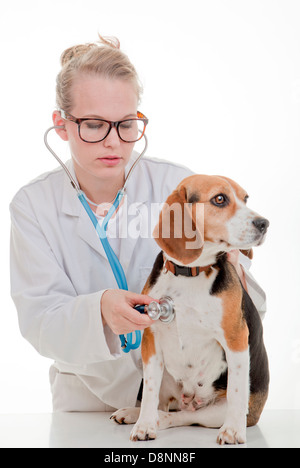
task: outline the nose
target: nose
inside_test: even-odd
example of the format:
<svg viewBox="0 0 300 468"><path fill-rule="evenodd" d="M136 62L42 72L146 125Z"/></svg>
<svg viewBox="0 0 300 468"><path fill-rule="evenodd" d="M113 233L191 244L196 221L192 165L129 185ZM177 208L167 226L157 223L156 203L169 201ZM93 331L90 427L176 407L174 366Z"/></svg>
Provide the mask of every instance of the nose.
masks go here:
<svg viewBox="0 0 300 468"><path fill-rule="evenodd" d="M266 233L270 223L269 222L267 219L263 218L255 218L253 221L254 226L263 234L265 234Z"/></svg>
<svg viewBox="0 0 300 468"><path fill-rule="evenodd" d="M117 146L120 144L120 140L118 134L116 127L112 128L107 136L104 141L104 146Z"/></svg>

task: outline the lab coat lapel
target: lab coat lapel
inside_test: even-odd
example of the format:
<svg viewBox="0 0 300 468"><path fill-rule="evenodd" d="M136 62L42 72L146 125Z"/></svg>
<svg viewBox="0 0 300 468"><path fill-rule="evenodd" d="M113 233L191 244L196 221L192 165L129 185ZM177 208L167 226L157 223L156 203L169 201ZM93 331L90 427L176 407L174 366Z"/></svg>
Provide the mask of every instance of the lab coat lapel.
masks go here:
<svg viewBox="0 0 300 468"><path fill-rule="evenodd" d="M63 195L62 202L62 212L77 219L77 224L75 221L76 229L76 234L83 240L90 245L93 249L106 258L106 255L103 248L96 231L92 223L83 207L80 202L78 198L75 190L72 186L67 175L65 175ZM72 162L73 161L68 161L66 164L72 175L76 180L76 177Z"/></svg>
<svg viewBox="0 0 300 468"><path fill-rule="evenodd" d="M120 257L119 259L124 271L127 278L127 274L131 259L138 241L138 237L135 235L135 226L138 226L140 221L140 213L137 205L136 214L131 214L127 212L127 216L126 221L122 223L121 239L120 250Z"/></svg>
<svg viewBox="0 0 300 468"><path fill-rule="evenodd" d="M142 210L143 206L149 197L149 183L145 173L144 172L142 165L138 164L134 170L127 188L126 207L126 221L123 218L121 235L120 262L124 270L126 276L128 276L128 270L131 260L139 239L139 234L142 221Z"/></svg>
<svg viewBox="0 0 300 468"><path fill-rule="evenodd" d="M102 246L101 242L95 229L90 219L82 206L82 212L78 220L76 231L78 236L92 247L93 249L106 258L106 255Z"/></svg>

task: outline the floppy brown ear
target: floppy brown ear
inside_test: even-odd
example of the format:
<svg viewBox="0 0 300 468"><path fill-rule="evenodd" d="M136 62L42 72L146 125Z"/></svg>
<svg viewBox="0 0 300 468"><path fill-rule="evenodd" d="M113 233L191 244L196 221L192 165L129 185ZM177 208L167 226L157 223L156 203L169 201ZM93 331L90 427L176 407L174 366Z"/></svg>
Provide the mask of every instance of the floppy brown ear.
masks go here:
<svg viewBox="0 0 300 468"><path fill-rule="evenodd" d="M253 250L252 248L247 250L241 250L240 248L241 253L248 257L249 259L253 259Z"/></svg>
<svg viewBox="0 0 300 468"><path fill-rule="evenodd" d="M200 222L202 217L200 211L197 207L197 203L192 204L187 202L186 190L184 185L180 185L167 199L160 214L159 221L154 230L153 235L157 243L164 252L173 258L177 259L185 265L191 263L199 257L202 251L204 242L203 229L203 223Z"/></svg>

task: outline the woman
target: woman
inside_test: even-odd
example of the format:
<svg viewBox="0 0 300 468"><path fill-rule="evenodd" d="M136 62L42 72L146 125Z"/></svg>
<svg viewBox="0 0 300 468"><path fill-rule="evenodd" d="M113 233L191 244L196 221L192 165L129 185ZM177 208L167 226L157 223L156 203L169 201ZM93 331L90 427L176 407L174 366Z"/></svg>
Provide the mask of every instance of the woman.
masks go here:
<svg viewBox="0 0 300 468"><path fill-rule="evenodd" d="M20 190L11 203L12 230L11 245L11 272L12 296L17 308L21 333L41 354L55 360L50 370L50 378L54 411L110 411L115 408L135 405L141 382L142 366L139 350L122 353L118 335L144 329L152 323L148 316L139 314L133 307L138 304L148 304L154 299L138 294L142 289L159 249L151 235L149 215L153 206L159 206L182 179L191 174L189 169L164 161L144 157L135 169L129 183L125 200L108 227L108 237L124 269L127 278L129 291L116 289L116 283L94 228L63 171L59 169L41 176ZM86 195L92 209L100 219L123 185L126 173L137 155L133 150L137 137L127 137L130 128L138 123L144 131L145 120L138 110L141 94L141 89L135 69L116 41L101 38L100 42L68 48L61 56L62 69L57 78L57 110L52 114L58 135L69 144L72 159L68 163L69 169ZM246 271L240 267L237 254L233 253L231 257L259 310L263 309L265 301L264 294ZM119 122L114 126L106 122Z"/></svg>

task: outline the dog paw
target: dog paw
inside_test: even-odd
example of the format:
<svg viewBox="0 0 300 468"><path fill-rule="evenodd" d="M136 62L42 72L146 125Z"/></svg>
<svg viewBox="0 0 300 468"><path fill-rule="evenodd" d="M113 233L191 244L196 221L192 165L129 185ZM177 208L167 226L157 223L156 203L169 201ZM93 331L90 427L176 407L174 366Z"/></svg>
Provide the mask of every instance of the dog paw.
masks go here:
<svg viewBox="0 0 300 468"><path fill-rule="evenodd" d="M223 426L220 430L217 440L218 445L233 444L242 444L246 443L246 430L237 430L231 427Z"/></svg>
<svg viewBox="0 0 300 468"><path fill-rule="evenodd" d="M127 407L129 408L125 408L118 410L112 414L110 418L114 421L119 424L133 424L137 422L140 412L140 408L135 408Z"/></svg>
<svg viewBox="0 0 300 468"><path fill-rule="evenodd" d="M130 436L130 440L135 441L143 441L156 439L156 430L157 424L153 423L146 423L140 422L135 425L131 432Z"/></svg>

